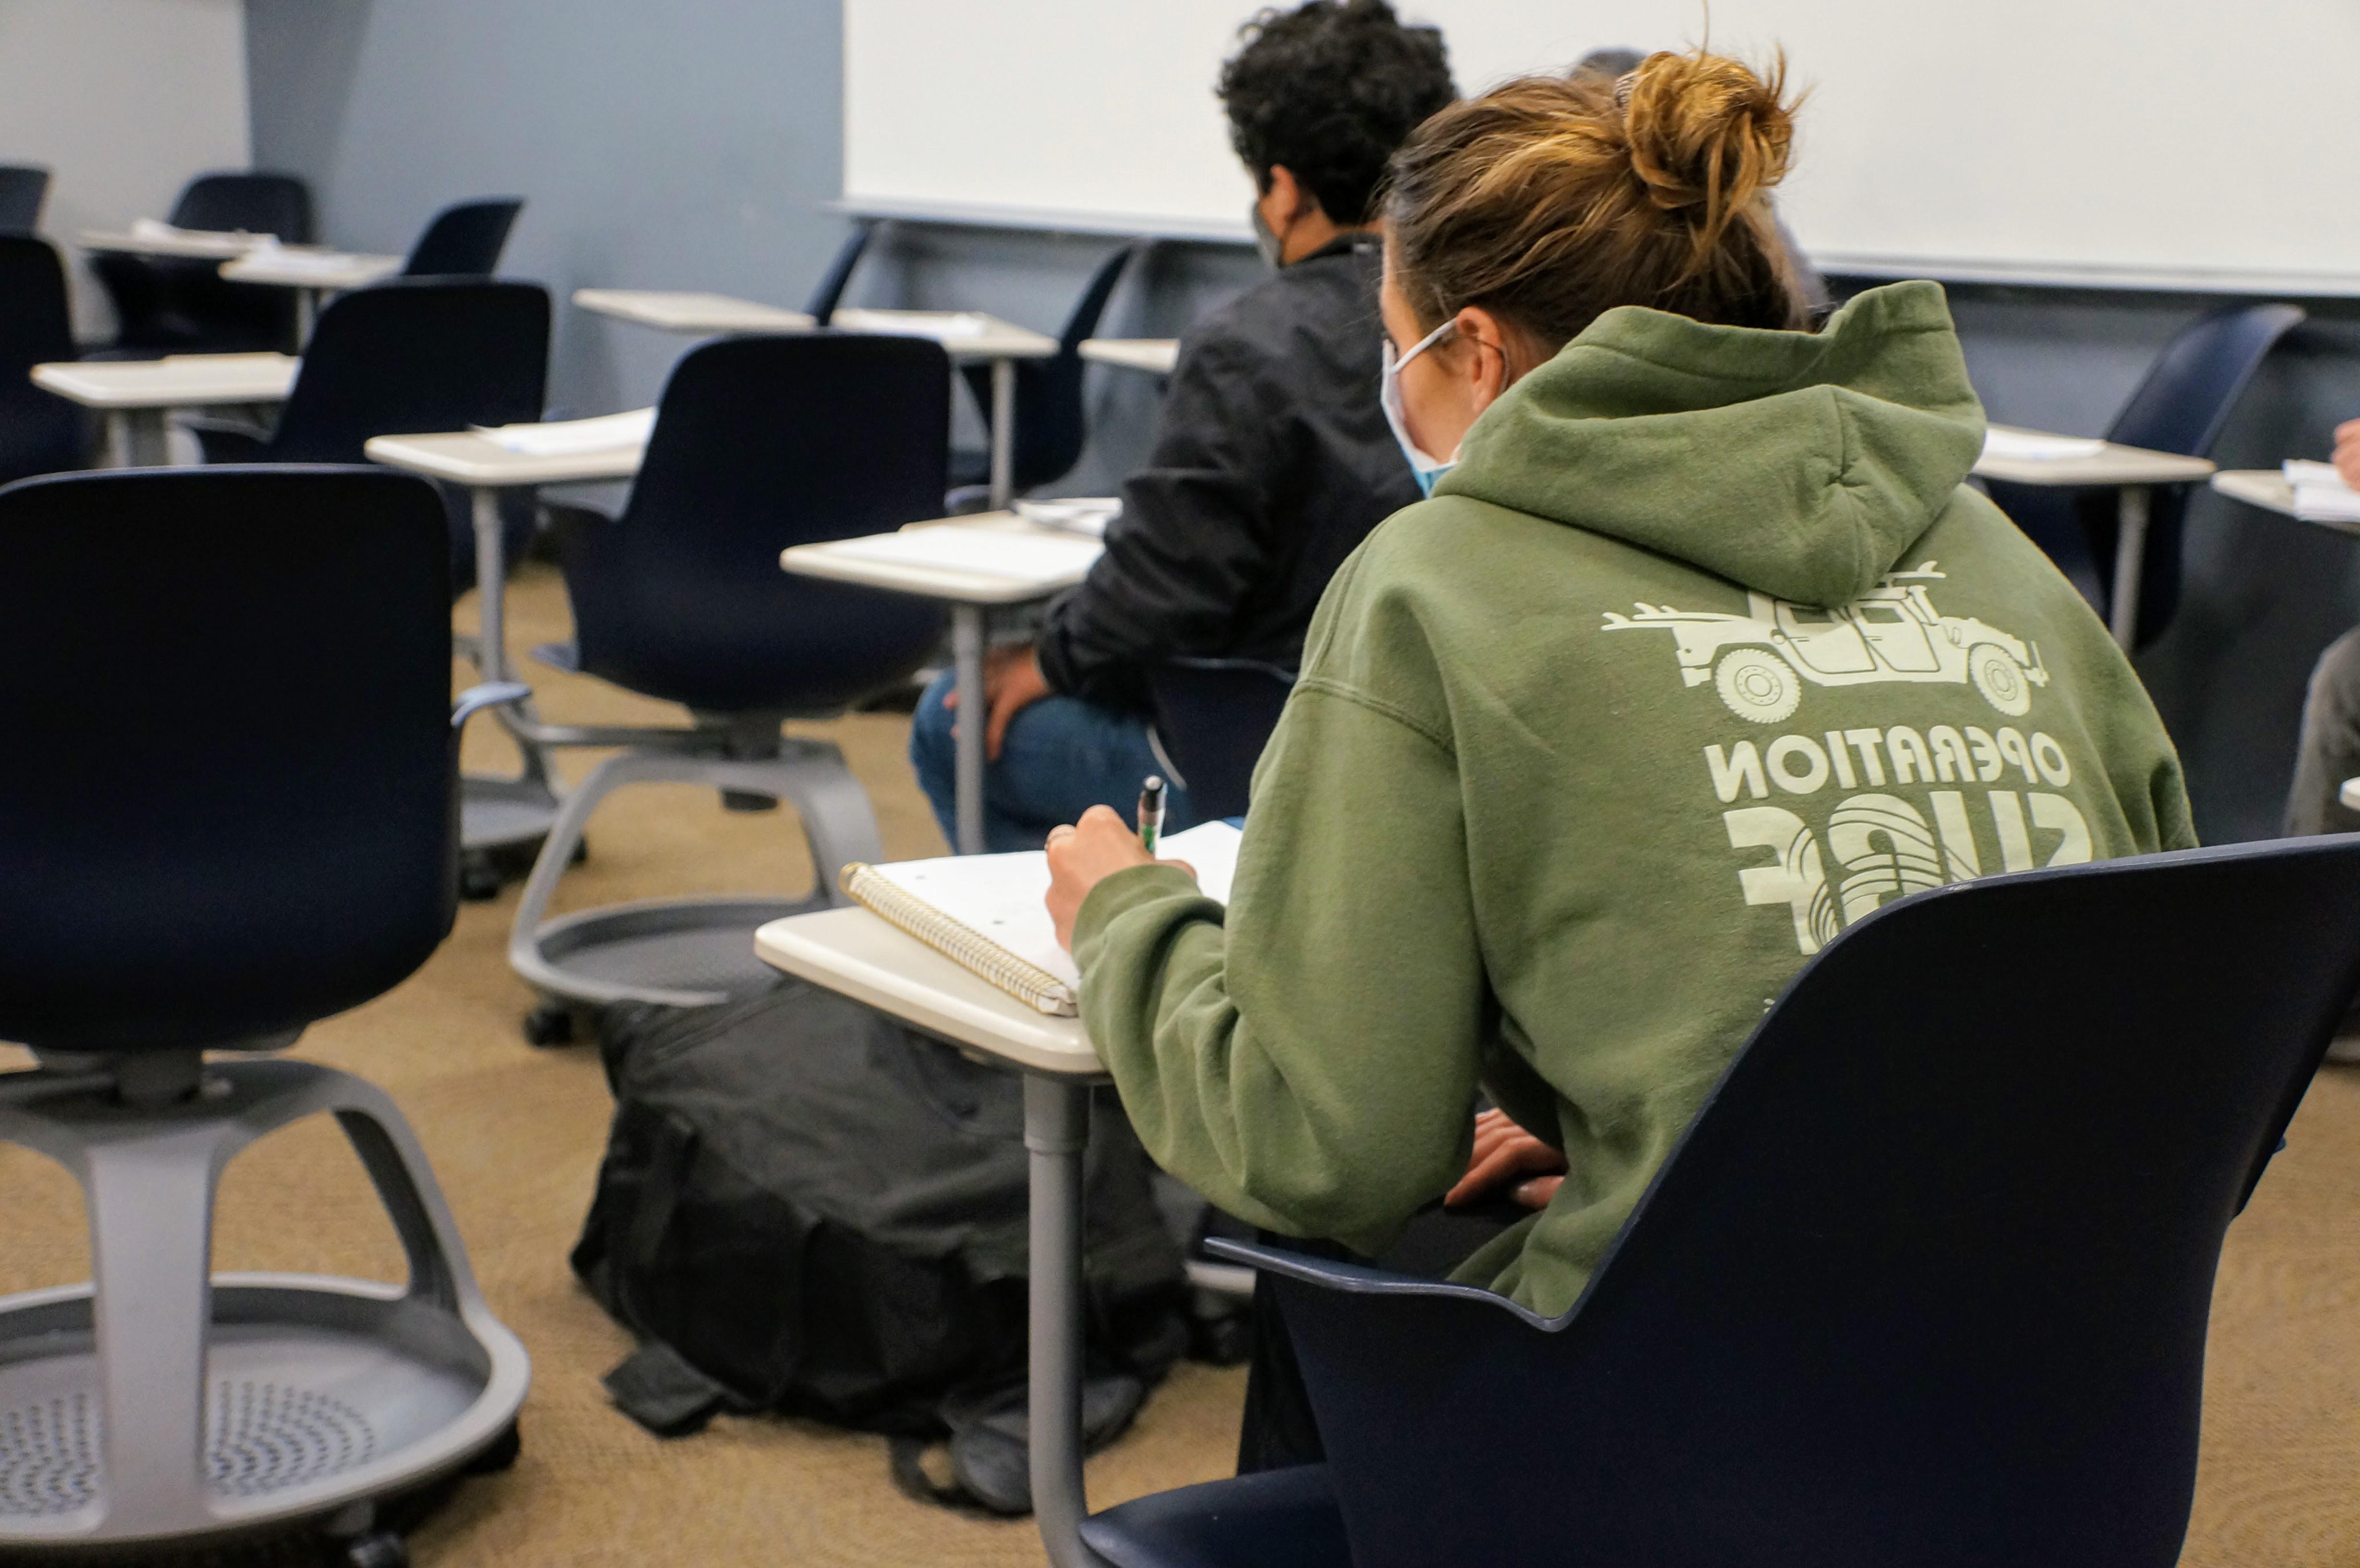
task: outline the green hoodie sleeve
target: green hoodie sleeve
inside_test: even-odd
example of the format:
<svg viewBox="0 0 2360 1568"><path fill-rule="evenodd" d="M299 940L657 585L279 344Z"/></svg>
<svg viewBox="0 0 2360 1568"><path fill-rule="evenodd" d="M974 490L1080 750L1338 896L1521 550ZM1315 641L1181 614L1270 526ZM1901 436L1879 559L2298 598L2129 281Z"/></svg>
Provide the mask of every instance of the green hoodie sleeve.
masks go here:
<svg viewBox="0 0 2360 1568"><path fill-rule="evenodd" d="M1470 901L1466 840L1455 757L1426 727L1347 687L1309 680L1295 691L1259 771L1232 901L1226 912L1177 870L1142 866L1109 877L1089 894L1076 920L1075 950L1083 972L1083 1015L1142 1139L1157 1162L1224 1209L1269 1230L1336 1238L1367 1255L1383 1251L1415 1209L1446 1191L1466 1167L1487 993Z"/></svg>

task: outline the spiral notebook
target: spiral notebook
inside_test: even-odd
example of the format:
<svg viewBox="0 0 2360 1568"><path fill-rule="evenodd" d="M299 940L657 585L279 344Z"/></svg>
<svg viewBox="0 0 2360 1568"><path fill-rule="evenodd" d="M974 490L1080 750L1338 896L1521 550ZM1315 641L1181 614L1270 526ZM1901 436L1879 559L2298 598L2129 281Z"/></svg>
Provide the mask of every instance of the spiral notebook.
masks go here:
<svg viewBox="0 0 2360 1568"><path fill-rule="evenodd" d="M1051 881L1043 852L947 857L880 866L856 864L844 868L840 884L848 895L876 914L1046 1015L1077 1015L1080 975L1072 957L1057 942L1044 900ZM1225 903L1229 900L1240 834L1235 826L1218 821L1168 837L1160 847L1161 857L1192 864L1205 894Z"/></svg>

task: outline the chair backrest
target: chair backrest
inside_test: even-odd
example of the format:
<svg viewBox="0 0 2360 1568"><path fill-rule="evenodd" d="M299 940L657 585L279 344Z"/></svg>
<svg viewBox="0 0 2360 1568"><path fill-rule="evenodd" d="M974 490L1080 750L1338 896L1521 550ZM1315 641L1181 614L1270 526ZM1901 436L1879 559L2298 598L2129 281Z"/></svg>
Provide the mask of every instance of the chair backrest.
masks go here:
<svg viewBox="0 0 2360 1568"><path fill-rule="evenodd" d="M1059 338L1060 349L1054 357L1018 362L1015 367L1015 426L1011 456L1012 480L1017 491L1028 490L1064 476L1078 460L1087 435L1083 404L1084 364L1079 355L1079 343L1092 336L1126 267L1146 246L1136 243L1115 251L1101 262L1070 314ZM993 407L990 365L976 365L963 367L968 388L988 418Z"/></svg>
<svg viewBox="0 0 2360 1568"><path fill-rule="evenodd" d="M855 269L882 223L882 220L858 219L850 234L845 240L808 300L804 310L819 327L828 326Z"/></svg>
<svg viewBox="0 0 2360 1568"><path fill-rule="evenodd" d="M405 262L403 276L488 278L496 272L511 229L525 201L520 198L490 198L452 205L437 214L420 236Z"/></svg>
<svg viewBox="0 0 2360 1568"><path fill-rule="evenodd" d="M27 234L0 235L0 483L79 466L84 451L84 417L73 404L35 387L28 378L32 365L75 358L64 270L56 250L45 240Z"/></svg>
<svg viewBox="0 0 2360 1568"><path fill-rule="evenodd" d="M1674 1151L1574 1309L1548 1324L1485 1292L1441 1284L1405 1296L1352 1295L1281 1281L1359 1565L1459 1562L1582 1561L1680 1567L2172 1568L2190 1517L2211 1287L2222 1238L2279 1139L2360 977L2360 835L2198 851L1994 879L1900 900L1832 942L1780 997Z"/></svg>
<svg viewBox="0 0 2360 1568"><path fill-rule="evenodd" d="M366 441L376 435L435 432L539 419L543 408L551 312L547 291L536 284L447 278L400 278L339 296L321 313L300 369L265 453L267 462L362 463Z"/></svg>
<svg viewBox="0 0 2360 1568"><path fill-rule="evenodd" d="M297 176L268 172L220 172L198 176L183 189L169 217L180 227L200 230L271 234L290 244L310 243L313 237L312 202L307 184Z"/></svg>
<svg viewBox="0 0 2360 1568"><path fill-rule="evenodd" d="M0 165L0 234L30 234L37 231L51 173L44 167Z"/></svg>
<svg viewBox="0 0 2360 1568"><path fill-rule="evenodd" d="M949 384L947 355L933 341L892 336L810 334L726 338L694 348L672 371L628 506L619 521L575 527L563 538L563 562L574 607L582 669L634 690L715 712L829 712L904 678L938 645L945 621L940 606L921 599L828 584L781 572L780 550L795 544L880 532L940 514L945 471Z"/></svg>
<svg viewBox="0 0 2360 1568"><path fill-rule="evenodd" d="M1158 738L1186 784L1192 811L1200 821L1242 815L1247 809L1251 775L1295 682L1295 672L1257 660L1182 657L1169 660L1150 670L1148 683Z"/></svg>
<svg viewBox="0 0 2360 1568"><path fill-rule="evenodd" d="M2195 456L2208 456L2239 396L2278 340L2307 318L2306 310L2286 303L2224 309L2202 317L2173 337L2110 427L2107 439L2122 443Z"/></svg>
<svg viewBox="0 0 2360 1568"><path fill-rule="evenodd" d="M0 770L0 858L8 891L0 901L0 1038L65 1051L183 1049L277 1035L375 996L413 972L449 931L456 906L456 754L450 726L448 590L442 507L431 485L382 469L217 469L64 475L0 488L0 711L8 713L8 760Z"/></svg>

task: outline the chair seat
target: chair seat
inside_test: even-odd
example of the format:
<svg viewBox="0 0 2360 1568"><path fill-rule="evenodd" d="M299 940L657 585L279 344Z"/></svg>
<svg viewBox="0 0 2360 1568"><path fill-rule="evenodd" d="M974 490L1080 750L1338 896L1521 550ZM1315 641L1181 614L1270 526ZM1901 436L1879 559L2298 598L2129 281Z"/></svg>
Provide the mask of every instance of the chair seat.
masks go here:
<svg viewBox="0 0 2360 1568"><path fill-rule="evenodd" d="M1119 1568L1351 1568L1342 1518L1327 1465L1316 1465L1258 1473L1148 1496L1093 1516L1079 1527L1085 1543Z"/></svg>

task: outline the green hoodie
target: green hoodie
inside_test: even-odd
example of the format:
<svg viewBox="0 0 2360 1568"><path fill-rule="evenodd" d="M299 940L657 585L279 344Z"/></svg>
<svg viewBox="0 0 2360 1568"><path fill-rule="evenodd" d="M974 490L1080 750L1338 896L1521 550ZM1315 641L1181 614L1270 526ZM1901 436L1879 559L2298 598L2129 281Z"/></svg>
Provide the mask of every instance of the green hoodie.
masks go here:
<svg viewBox="0 0 2360 1568"><path fill-rule="evenodd" d="M1175 868L1141 867L1105 879L1086 900L1076 930L1086 1020L1147 1149L1211 1201L1256 1225L1379 1252L1465 1169L1477 1085L1567 1155L1568 1175L1548 1208L1480 1251L1459 1272L1547 1315L1563 1312L1766 1006L1814 951L1885 900L1949 881L2193 844L2178 759L2135 673L2072 587L1966 478L1985 430L1939 287L1919 281L1863 294L1816 335L1715 327L1641 308L1613 310L1485 411L1436 496L1384 522L1338 573L1312 625L1303 674L1257 771L1233 898L1225 913Z"/></svg>

